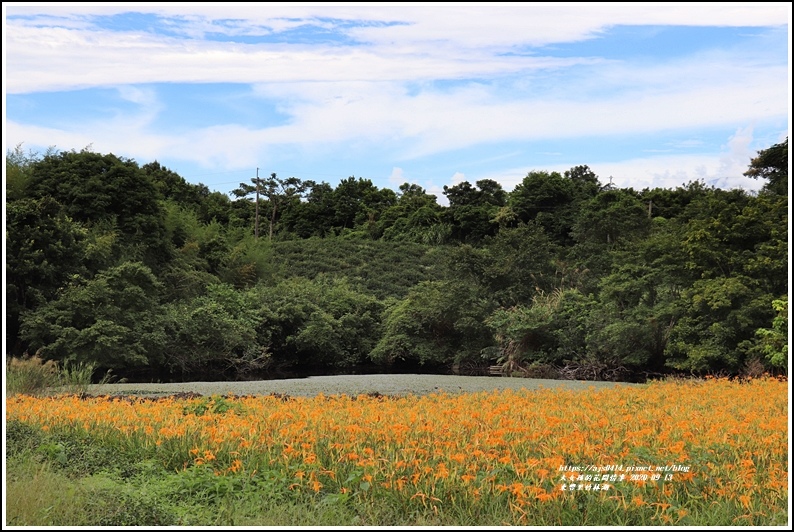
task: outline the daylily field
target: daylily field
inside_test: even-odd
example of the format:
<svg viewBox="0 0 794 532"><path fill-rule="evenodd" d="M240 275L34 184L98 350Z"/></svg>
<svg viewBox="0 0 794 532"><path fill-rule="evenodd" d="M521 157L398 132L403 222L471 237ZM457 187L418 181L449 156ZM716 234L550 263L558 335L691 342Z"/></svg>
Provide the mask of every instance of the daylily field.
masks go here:
<svg viewBox="0 0 794 532"><path fill-rule="evenodd" d="M547 525L627 524L632 525L785 525L788 508L788 382L765 378L745 382L720 379L660 381L643 386L581 391L556 389L390 397L377 395L296 397L279 395L148 398L15 395L7 399L6 419L34 427L53 438L88 439L93 446L112 450L119 460L146 461L174 475L195 478L200 470L230 494L266 492L271 499L341 507L343 516L374 515L371 508L390 508L389 515L404 515L405 523Z"/></svg>

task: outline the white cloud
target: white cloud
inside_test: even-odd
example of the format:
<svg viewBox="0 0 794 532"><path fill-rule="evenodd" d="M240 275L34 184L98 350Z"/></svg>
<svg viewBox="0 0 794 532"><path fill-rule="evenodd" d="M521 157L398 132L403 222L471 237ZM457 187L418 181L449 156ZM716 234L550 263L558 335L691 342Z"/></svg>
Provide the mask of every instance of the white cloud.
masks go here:
<svg viewBox="0 0 794 532"><path fill-rule="evenodd" d="M225 81L251 83L273 81L455 79L513 73L524 70L558 68L580 62L584 59L553 59L536 56L506 56L501 53L530 45L578 41L596 36L614 24L686 24L783 26L790 18L791 4L613 4L406 5L340 5L270 4L262 6L228 3L218 6L199 4L137 4L109 6L9 6L11 13L44 14L37 20L11 18L4 29L7 62L7 89L10 93L110 85L122 83ZM267 34L295 27L306 22L328 27L336 23L329 19L345 20L348 24L334 28L366 42L366 46L260 44L256 45L202 40L207 31L231 34ZM170 16L170 27L188 38L170 37L142 31L109 31L97 27L85 29L91 14L117 14L132 11ZM697 76L701 62L693 65L692 75ZM58 13L63 13L63 23L54 24ZM400 25L372 25L373 21Z"/></svg>
<svg viewBox="0 0 794 532"><path fill-rule="evenodd" d="M394 167L391 173L388 178L388 182L392 185L392 188L396 188L406 182L404 177L402 168Z"/></svg>
<svg viewBox="0 0 794 532"><path fill-rule="evenodd" d="M169 156L210 167L249 168L278 149L316 156L343 148L353 153L388 152L389 165L396 163L388 182L405 182L403 170L412 159L489 143L635 134L725 126L736 131L721 154L663 154L590 166L601 176L613 175L618 186L677 186L690 179L723 180L746 188L757 183L740 176L749 162L753 127L778 123L790 113L790 75L788 67L762 49L707 50L693 56L646 65L595 58L562 58L503 54L533 45L579 41L593 37L617 24L706 24L716 26L783 26L792 19L790 3L466 4L369 4L231 3L219 4L5 5L5 13L43 16L6 21L4 85L9 94L111 86L138 109L107 118L44 127L8 122L6 131L11 141L70 148L91 144L100 151L128 154L147 160ZM274 105L285 118L278 126L223 124L178 133L155 121L164 108L156 88L142 85L156 83L249 83L256 95ZM202 40L209 31L234 35L263 35L295 28L306 22L347 34L367 45L251 44ZM108 31L97 26L91 15L124 13L132 10L166 15L171 29L183 38L142 31ZM497 171L495 179L510 191L529 169ZM704 144L695 138L658 148L697 150ZM425 183L424 187L443 201L442 187ZM471 156L496 162L501 156ZM398 23L356 25L356 21Z"/></svg>
<svg viewBox="0 0 794 532"><path fill-rule="evenodd" d="M12 14L22 14L37 19L15 22L21 25L39 24L59 16L66 20L58 25L83 23L90 15L115 15L132 11L176 18L173 29L182 28L187 34L199 36L206 31L226 30L230 33L244 33L251 27L280 31L308 22L330 26L333 20L347 21L344 31L367 42L388 45L403 43L451 42L455 47L510 46L517 43L539 45L557 42L568 42L585 39L612 25L623 24L664 25L767 26L784 25L791 17L791 4L782 2L689 3L482 3L451 4L443 3L317 3L273 2L258 4L234 2L214 3L133 3L64 5L54 4L24 5L8 1L4 6ZM356 26L357 21L366 24Z"/></svg>
<svg viewBox="0 0 794 532"><path fill-rule="evenodd" d="M629 187L639 190L646 188L676 188L692 181L701 181L720 188L742 188L748 190L758 190L763 184L742 175L749 165L750 158L743 159L732 153L704 154L657 156L631 159L627 161L595 163L589 165L603 184L608 183L611 175L615 186L623 188Z"/></svg>
<svg viewBox="0 0 794 532"><path fill-rule="evenodd" d="M720 164L717 174L719 176L733 176L734 178L742 174L746 171L751 160L755 155L754 151L749 148L753 140L753 126L748 126L743 128L739 128L733 136L727 141L727 152L721 153L719 158Z"/></svg>
<svg viewBox="0 0 794 532"><path fill-rule="evenodd" d="M548 98L502 101L486 87L474 85L446 91L429 89L414 95L397 83L302 83L259 86L259 93L273 98L288 97L281 110L292 116L288 124L272 128L269 135L273 142L345 142L362 137L373 143L389 143L400 151L398 158L410 159L487 142L549 138L569 138L592 135L612 135L741 123L783 116L787 111L787 88L782 79L786 72L778 72L778 78L772 72L748 82L746 78L710 85L687 84L674 87L652 88L647 93L630 96L621 94L590 101L558 100Z"/></svg>
<svg viewBox="0 0 794 532"><path fill-rule="evenodd" d="M466 53L459 51L449 55L421 53L401 53L392 49L368 49L361 47L346 47L269 44L252 45L159 37L133 32L79 31L62 28L16 28L6 34L7 58L6 90L10 93L49 91L133 83L181 82L198 83L277 83L303 81L415 80L476 78L538 68L564 67L583 62L578 59L555 59L531 57L496 57L486 52Z"/></svg>
<svg viewBox="0 0 794 532"><path fill-rule="evenodd" d="M608 184L612 177L612 184L621 188L632 188L638 191L647 188L676 188L692 181L702 181L709 185L725 189L734 188L756 191L763 187L763 182L743 176L756 152L749 147L753 140L753 126L739 128L726 142L721 152L717 154L706 153L657 155L639 157L618 161L592 161L584 163L576 161L539 167L524 167L510 168L477 176L475 180L484 179L492 179L500 183L508 191L512 191L529 172L537 170L564 172L579 164L587 164L598 176L602 185Z"/></svg>

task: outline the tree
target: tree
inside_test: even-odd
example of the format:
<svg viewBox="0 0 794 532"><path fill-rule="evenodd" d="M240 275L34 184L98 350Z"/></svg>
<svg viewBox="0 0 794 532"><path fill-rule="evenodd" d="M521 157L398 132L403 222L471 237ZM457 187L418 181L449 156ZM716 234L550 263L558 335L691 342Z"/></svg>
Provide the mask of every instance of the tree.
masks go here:
<svg viewBox="0 0 794 532"><path fill-rule="evenodd" d="M237 368L253 369L266 363L269 357L267 347L257 342L257 326L259 322L259 306L254 293L234 289L226 284L216 283L208 286L204 295L185 301L175 302L165 307L164 326L165 336L164 363L172 371L179 372L184 376L193 373L222 372Z"/></svg>
<svg viewBox="0 0 794 532"><path fill-rule="evenodd" d="M314 236L323 237L333 234L334 218L334 190L327 182L320 182L312 185L310 190L306 195L305 201L298 202L292 205L288 212L283 213L282 221L290 232L294 232L298 237L306 239Z"/></svg>
<svg viewBox="0 0 794 532"><path fill-rule="evenodd" d="M602 192L588 202L583 204L574 227L574 238L579 242L586 242L597 243L610 247L622 240L645 236L650 226L650 221L645 207L630 190L617 189Z"/></svg>
<svg viewBox="0 0 794 532"><path fill-rule="evenodd" d="M787 201L785 197L764 194L757 196L752 196L741 190L714 190L706 196L692 203L687 210L693 211L683 229L681 242L687 256L687 267L705 279L720 276L746 275L776 296L787 292L787 225Z"/></svg>
<svg viewBox="0 0 794 532"><path fill-rule="evenodd" d="M333 195L334 209L334 227L341 229L350 229L363 226L372 226L372 230L367 232L374 237L376 233L377 221L385 210L397 203L397 194L388 189L380 190L368 179L356 178L352 176L341 181L334 191Z"/></svg>
<svg viewBox="0 0 794 532"><path fill-rule="evenodd" d="M427 244L441 244L445 242L450 231L446 224L442 223L441 218L443 210L436 200L435 196L426 192L420 185L405 183L400 186L397 201L383 211L377 223L379 232L385 240L399 240L410 241Z"/></svg>
<svg viewBox="0 0 794 532"><path fill-rule="evenodd" d="M570 239L570 234L572 222L572 203L575 198L574 181L567 179L557 172L531 171L523 180L509 195L508 204L523 222L534 220L542 226L553 240L559 243L567 243Z"/></svg>
<svg viewBox="0 0 794 532"><path fill-rule="evenodd" d="M503 228L496 236L487 238L480 249L470 254L470 259L466 257L466 247L461 248L460 253L453 255L453 270L458 278L464 279L470 277L466 270L474 272L480 271L479 282L483 283L494 302L501 306L528 305L538 291L549 292L559 286L557 272L559 268L554 263L556 247L539 223L522 223L514 228Z"/></svg>
<svg viewBox="0 0 794 532"><path fill-rule="evenodd" d="M772 301L772 306L776 314L772 321L772 328L759 328L756 332L758 344L757 349L772 367L778 369L782 369L787 367L789 357L788 330L788 295Z"/></svg>
<svg viewBox="0 0 794 532"><path fill-rule="evenodd" d="M668 270L644 256L644 247L615 256L614 272L600 279L597 303L587 321L586 352L591 359L604 361L611 360L615 365L633 369L643 369L656 371L665 370L665 351L668 339L678 317L679 288Z"/></svg>
<svg viewBox="0 0 794 532"><path fill-rule="evenodd" d="M759 289L756 280L740 275L731 275L699 280L683 292L680 301L680 317L671 331L665 354L668 358L668 365L678 369L696 372L738 371L751 353L756 331L765 324L772 321L772 296Z"/></svg>
<svg viewBox="0 0 794 532"><path fill-rule="evenodd" d="M30 311L53 299L74 274L85 274L88 235L85 229L66 215L61 205L50 196L36 199L22 199L8 203L6 209L6 296L6 335L8 350L18 355L25 350L18 337L20 314Z"/></svg>
<svg viewBox="0 0 794 532"><path fill-rule="evenodd" d="M258 202L259 194L267 198L270 212L269 221L269 240L272 241L275 225L282 208L295 199L301 198L307 189L311 188L315 184L311 181L303 181L295 176L284 179L278 178L276 173L271 173L270 177L264 180L258 177L250 179L255 185L240 183L240 187L231 192L239 198L245 197L256 194L256 205L257 213L255 223L255 237L259 237L258 230L259 222L258 211L259 207Z"/></svg>
<svg viewBox="0 0 794 532"><path fill-rule="evenodd" d="M90 363L102 368L125 369L157 365L163 361L165 339L159 298L160 284L148 267L138 262L127 262L99 273L94 279L85 281L77 277L59 293L57 297L24 316L22 320L21 335L29 344L33 351L40 351L43 358Z"/></svg>
<svg viewBox="0 0 794 532"><path fill-rule="evenodd" d="M703 181L692 181L674 189L665 188L643 189L639 195L640 201L647 205L651 218L662 217L666 219L683 218L685 213L692 215L697 215L697 211L687 209L689 204L710 194L714 187L707 187Z"/></svg>
<svg viewBox="0 0 794 532"><path fill-rule="evenodd" d="M499 346L500 355L497 360L502 366L502 371L509 375L517 371L522 372L526 370L524 362L546 362L543 355L550 352L554 338L551 326L556 312L564 295L563 290L555 290L549 294L539 291L533 298L530 306L521 305L507 308L503 307L496 310L486 319L485 324L492 329Z"/></svg>
<svg viewBox="0 0 794 532"><path fill-rule="evenodd" d="M65 213L72 219L87 226L110 223L118 229L120 239L132 260L141 260L156 271L171 259L172 248L165 237L164 216L160 202L162 198L150 177L143 172L133 160L116 157L112 154L100 154L84 150L80 152L63 152L48 155L34 164L27 189L28 197L35 198L52 197L62 205Z"/></svg>
<svg viewBox="0 0 794 532"><path fill-rule="evenodd" d="M231 224L233 220L233 204L228 196L220 192L215 191L207 195L202 201L199 207L198 212L199 220L208 225L213 222L219 223L225 226Z"/></svg>
<svg viewBox="0 0 794 532"><path fill-rule="evenodd" d="M385 312L384 323L384 333L370 354L370 358L375 362L389 365L401 361L417 362L421 364L450 364L478 358L481 350L492 344L492 336L483 322L492 308L478 288L468 283L456 281L425 281L415 286L404 299L391 301Z"/></svg>
<svg viewBox="0 0 794 532"><path fill-rule="evenodd" d="M570 180L573 185L574 195L578 201L582 201L590 199L596 195L602 189L598 176L586 165L574 166L569 170L565 171L564 176L566 179Z"/></svg>
<svg viewBox="0 0 794 532"><path fill-rule="evenodd" d="M160 194L167 200L171 200L180 205L194 209L198 209L202 203L210 193L208 187L200 183L196 185L191 184L178 174L154 161L154 162L143 165L141 169L145 175L149 176Z"/></svg>
<svg viewBox="0 0 794 532"><path fill-rule="evenodd" d="M6 158L6 169L5 180L6 200L11 201L24 198L28 192L27 188L31 180L33 167L42 157L39 153L29 150L26 154L22 148L22 142L12 150L8 148ZM46 153L46 156L51 156L54 152L54 148L49 148Z"/></svg>
<svg viewBox="0 0 794 532"><path fill-rule="evenodd" d="M761 178L768 180L763 188L764 191L784 196L788 196L788 136L784 142L776 144L767 149L758 152L756 157L752 159L748 169L743 175L756 179Z"/></svg>
<svg viewBox="0 0 794 532"><path fill-rule="evenodd" d="M221 280L239 289L248 288L256 284L260 281L267 281L272 279L273 250L271 242L260 241L248 234L225 253L218 275Z"/></svg>
<svg viewBox="0 0 794 532"><path fill-rule="evenodd" d="M614 263L613 253L631 246L635 242L646 237L653 223L648 216L647 209L637 198L632 189L608 189L600 192L593 198L580 204L575 215L575 221L571 232L575 245L570 249L569 257L579 270L586 270L590 279L596 280L611 271Z"/></svg>
<svg viewBox="0 0 794 532"><path fill-rule="evenodd" d="M486 236L493 236L499 227L496 218L499 211L505 204L507 195L499 183L492 180L481 180L476 182L477 188L473 187L466 181L453 186L444 186L444 194L448 199L450 205L446 212L446 216L452 227L452 236L461 241L479 241Z"/></svg>
<svg viewBox="0 0 794 532"><path fill-rule="evenodd" d="M379 323L383 305L375 297L355 290L346 279L333 277L329 275L319 275L312 279L295 277L282 281L274 287L257 286L253 291L259 311L257 330L259 343L270 346L275 361L302 366L348 367L362 362L375 344L380 332Z"/></svg>

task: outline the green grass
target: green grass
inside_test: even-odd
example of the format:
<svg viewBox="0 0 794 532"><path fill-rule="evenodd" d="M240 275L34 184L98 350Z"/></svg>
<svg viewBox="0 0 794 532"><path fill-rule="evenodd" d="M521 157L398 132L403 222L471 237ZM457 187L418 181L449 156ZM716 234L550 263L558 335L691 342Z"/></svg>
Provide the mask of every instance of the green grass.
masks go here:
<svg viewBox="0 0 794 532"><path fill-rule="evenodd" d="M67 362L60 364L51 360L44 360L37 356L27 356L22 358L6 357L6 392L8 396L18 394L35 395L72 394L85 394L93 382L92 378L96 368L94 364ZM109 370L98 384L108 383L113 379Z"/></svg>
<svg viewBox="0 0 794 532"><path fill-rule="evenodd" d="M102 474L73 478L60 469L58 465L48 460L40 460L30 454L10 460L7 464L6 493L6 524L10 526L124 526L171 525L178 522L168 507L145 492L138 492L133 486Z"/></svg>
<svg viewBox="0 0 794 532"><path fill-rule="evenodd" d="M696 484L669 498L672 507L663 512L655 505L633 503L631 494L606 499L594 493L582 492L553 504L533 504L520 509L511 508L505 497L484 497L478 500L455 500L455 492L438 501L372 496L358 480L344 483L352 489L347 493L311 492L293 489L294 471L277 464L249 475L216 475L211 466L195 466L167 465L167 460L129 439L120 444L102 440L80 427L51 427L47 430L15 420L6 422L6 526L336 526L580 526L785 526L788 522L786 491L753 499L747 509L735 500L706 500ZM188 407L183 414L200 416L209 413L241 414L230 401L205 398Z"/></svg>
<svg viewBox="0 0 794 532"><path fill-rule="evenodd" d="M217 477L210 468L195 467L169 471L160 463L145 457L121 456L93 441L67 433L48 432L14 421L7 430L6 524L13 526L424 526L490 526L513 525L544 526L655 526L786 525L788 517L783 509L759 508L749 513L730 503L710 504L687 500L688 513L675 522L661 523L657 508L618 503L606 504L596 496L586 493L556 505L538 505L522 516L495 500L484 500L475 505L457 504L453 501L429 502L423 507L402 507L393 501L381 501L338 494L312 494L290 490L291 479L276 471L259 472L253 477Z"/></svg>

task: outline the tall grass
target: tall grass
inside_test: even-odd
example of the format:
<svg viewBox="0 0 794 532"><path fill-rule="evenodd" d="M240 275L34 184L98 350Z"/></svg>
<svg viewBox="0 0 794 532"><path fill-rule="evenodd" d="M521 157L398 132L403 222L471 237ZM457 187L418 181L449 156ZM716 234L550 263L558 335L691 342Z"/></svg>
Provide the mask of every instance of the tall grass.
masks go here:
<svg viewBox="0 0 794 532"><path fill-rule="evenodd" d="M95 364L69 361L62 364L33 355L19 358L13 357L6 357L6 395L11 396L18 394L33 395L72 394L85 394L92 383L93 375L96 369ZM104 384L112 380L110 369L102 378L99 383Z"/></svg>
<svg viewBox="0 0 794 532"><path fill-rule="evenodd" d="M60 384L59 368L55 361L46 361L36 356L19 358L6 357L6 392L8 396L18 394L35 395Z"/></svg>

